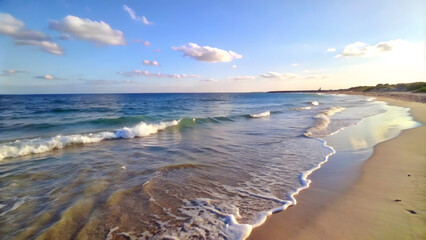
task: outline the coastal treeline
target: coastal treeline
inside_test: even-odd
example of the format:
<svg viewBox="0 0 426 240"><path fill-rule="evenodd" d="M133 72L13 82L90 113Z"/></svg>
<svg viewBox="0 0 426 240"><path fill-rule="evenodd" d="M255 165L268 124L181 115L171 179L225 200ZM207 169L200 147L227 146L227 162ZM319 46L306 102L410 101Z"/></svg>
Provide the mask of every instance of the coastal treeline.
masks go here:
<svg viewBox="0 0 426 240"><path fill-rule="evenodd" d="M412 83L408 83L388 84L378 84L375 86L361 86L353 87L346 90L352 91L367 92L377 92L394 91L398 91L417 92L421 92L426 93L426 82L416 82Z"/></svg>

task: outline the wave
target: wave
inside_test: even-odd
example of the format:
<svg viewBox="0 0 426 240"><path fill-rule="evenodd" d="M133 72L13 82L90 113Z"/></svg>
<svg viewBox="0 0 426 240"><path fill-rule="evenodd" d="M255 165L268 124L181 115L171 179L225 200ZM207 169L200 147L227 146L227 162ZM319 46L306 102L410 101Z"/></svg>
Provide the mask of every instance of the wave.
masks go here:
<svg viewBox="0 0 426 240"><path fill-rule="evenodd" d="M126 127L113 131L104 131L100 132L65 135L60 134L52 137L41 137L33 139L22 139L11 142L0 144L0 160L7 158L25 156L25 155L43 153L57 149L61 149L67 146L100 142L104 140L108 140L122 138L129 138L144 137L155 133L169 127L178 125L180 128L193 127L199 124L220 123L235 120L242 117L247 118L258 118L270 116L271 111L267 111L259 114L252 114L229 116L198 118L184 118L156 124L145 123L144 121L152 119L144 116L128 116L116 118L102 118L65 124L28 124L20 128L30 130L35 129L58 128L62 128L66 126L82 125L89 124L93 126L104 126L109 127L126 124L139 123L133 127Z"/></svg>
<svg viewBox="0 0 426 240"><path fill-rule="evenodd" d="M235 121L230 117L220 116L222 117L215 117L197 118L184 118L180 120L179 126L182 127L193 127L199 124L218 123L231 121Z"/></svg>
<svg viewBox="0 0 426 240"><path fill-rule="evenodd" d="M101 107L83 108L63 108L57 107L59 108L44 109L40 109L33 112L34 114L47 113L55 113L59 114L64 113L69 113L82 112L80 113L89 112L91 113L96 112L109 112L113 109L106 107Z"/></svg>
<svg viewBox="0 0 426 240"><path fill-rule="evenodd" d="M271 112L269 111L265 111L267 112L263 112L258 114L250 114L250 117L255 118L267 117L270 116Z"/></svg>
<svg viewBox="0 0 426 240"><path fill-rule="evenodd" d="M311 104L315 106L318 106L319 104L320 103L316 101L312 101Z"/></svg>
<svg viewBox="0 0 426 240"><path fill-rule="evenodd" d="M157 124L152 124L141 122L137 125L130 128L126 127L113 131L107 131L95 133L66 135L59 135L47 138L40 138L24 140L17 140L13 142L0 145L0 160L5 158L25 156L26 155L47 152L56 149L61 149L67 146L79 144L84 144L100 142L99 141L123 138L132 138L149 136L165 129L169 127L179 125L180 119L167 122L161 122Z"/></svg>
<svg viewBox="0 0 426 240"><path fill-rule="evenodd" d="M292 108L290 109L293 110L298 111L305 110L309 110L313 107L309 106L305 106L307 107Z"/></svg>
<svg viewBox="0 0 426 240"><path fill-rule="evenodd" d="M321 162L320 162L314 167L299 174L299 182L301 186L292 191L287 194L287 199L283 200L276 198L275 201L282 202L283 205L268 211L264 211L258 214L258 217L255 223L251 224L248 228L244 228L246 224L240 224L236 221L234 216L232 216L234 220L233 225L240 227L240 237L234 239L245 240L250 234L252 229L261 225L266 221L269 216L275 213L280 212L285 210L289 207L297 204L296 196L303 190L309 188L312 181L308 179L309 175L320 168L323 164L327 162L332 155L337 152L332 147L327 145L327 142L319 138L315 140L323 142L324 147L328 148L331 152L324 157Z"/></svg>
<svg viewBox="0 0 426 240"><path fill-rule="evenodd" d="M65 123L50 123L52 124L46 123L32 123L20 126L19 127L20 129L29 130L48 129L59 128L63 128L69 126L74 126L78 125L79 126L84 125L103 126L110 127L117 126L119 127L125 124L136 124L142 121L148 120L152 120L151 118L139 115L134 116L127 116L116 118L101 118L89 120L80 121ZM15 127L17 126L12 126Z"/></svg>
<svg viewBox="0 0 426 240"><path fill-rule="evenodd" d="M316 115L315 117L317 120L314 126L313 126L306 131L303 135L308 137L313 136L315 136L321 134L328 126L330 122L330 118L329 117L334 115L334 114L342 111L346 108L340 107L331 107L325 110L324 110Z"/></svg>

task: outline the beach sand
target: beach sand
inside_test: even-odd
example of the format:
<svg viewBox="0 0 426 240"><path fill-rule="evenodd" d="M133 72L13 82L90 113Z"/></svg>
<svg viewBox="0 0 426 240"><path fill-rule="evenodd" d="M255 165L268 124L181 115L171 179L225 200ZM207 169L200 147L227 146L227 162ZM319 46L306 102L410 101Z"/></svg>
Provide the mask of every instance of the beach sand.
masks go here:
<svg viewBox="0 0 426 240"><path fill-rule="evenodd" d="M323 165L324 166L308 177L312 180L311 186L296 196L298 203L284 211L271 215L263 225L253 229L249 239L271 239L329 239L426 239L426 125L403 131L398 137L381 143L375 146L373 155L367 160L357 165L352 166L350 172L344 171L339 173L339 167L331 160ZM378 100L386 101L391 105L407 107L416 121L426 124L426 104L378 97Z"/></svg>

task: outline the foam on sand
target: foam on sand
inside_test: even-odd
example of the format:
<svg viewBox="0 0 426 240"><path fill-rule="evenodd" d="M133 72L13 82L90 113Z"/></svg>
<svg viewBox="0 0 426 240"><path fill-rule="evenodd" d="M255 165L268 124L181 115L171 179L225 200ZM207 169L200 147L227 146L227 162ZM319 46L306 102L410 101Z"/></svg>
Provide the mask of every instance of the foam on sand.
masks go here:
<svg viewBox="0 0 426 240"><path fill-rule="evenodd" d="M99 141L123 138L132 138L149 136L167 128L179 124L180 120L175 120L167 122L161 122L157 124L151 124L142 122L133 127L125 127L114 132L110 131L84 134L64 135L59 135L52 137L21 140L17 140L13 142L2 144L0 146L0 160L11 157L17 157L31 154L42 153L57 149L61 149L67 146L77 144L84 144L100 142Z"/></svg>
<svg viewBox="0 0 426 240"><path fill-rule="evenodd" d="M271 112L269 111L265 111L267 112L263 112L258 114L250 114L250 117L255 118L259 118L266 117L270 116Z"/></svg>

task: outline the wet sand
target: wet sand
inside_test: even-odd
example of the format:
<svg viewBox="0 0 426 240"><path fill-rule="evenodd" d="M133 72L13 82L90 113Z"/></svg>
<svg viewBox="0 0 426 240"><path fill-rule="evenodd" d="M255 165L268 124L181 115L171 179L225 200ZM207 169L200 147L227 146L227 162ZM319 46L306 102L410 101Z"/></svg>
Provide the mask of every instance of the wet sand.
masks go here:
<svg viewBox="0 0 426 240"><path fill-rule="evenodd" d="M285 211L270 216L264 224L259 227L253 229L249 239L355 239L423 239L426 235L426 125L403 131L398 137L378 144L374 149L373 155L366 161L352 164L349 169L340 167L338 161L333 161L337 156L333 158L309 177L312 181L310 188L303 191L296 197L298 203ZM391 105L407 107L416 121L426 124L426 104L422 103L397 100L389 98L379 97L377 99L386 101Z"/></svg>

